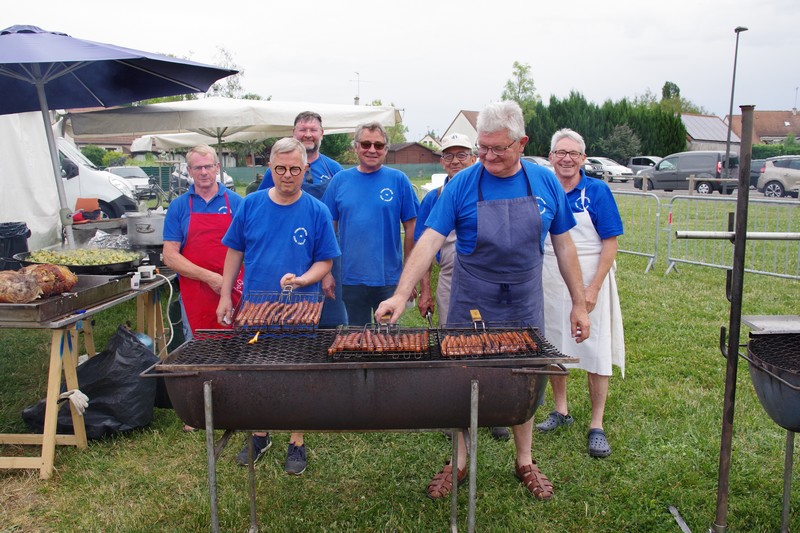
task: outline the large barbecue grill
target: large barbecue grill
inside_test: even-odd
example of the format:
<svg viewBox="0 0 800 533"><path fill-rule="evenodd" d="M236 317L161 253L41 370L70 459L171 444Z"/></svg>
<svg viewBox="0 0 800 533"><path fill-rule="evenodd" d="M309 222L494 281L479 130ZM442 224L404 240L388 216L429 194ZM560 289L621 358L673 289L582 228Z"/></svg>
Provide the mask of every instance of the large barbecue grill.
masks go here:
<svg viewBox="0 0 800 533"><path fill-rule="evenodd" d="M171 353L167 359L144 372L143 377L163 377L176 414L188 425L206 428L211 492L212 528L216 527L215 461L222 449L213 443L213 429L228 429L221 442L223 448L233 430L349 431L396 430L438 430L467 427L516 425L531 419L544 393L549 374L567 375L564 367L553 369L549 366L578 361L564 356L532 328L516 328L534 338L535 348L491 352L459 353L458 357L443 356L441 341L449 330L425 330L433 340L424 351L378 353L351 349L348 358L333 359L329 353L339 334L351 332L336 330L272 334L261 331L257 339L250 331L203 331ZM474 492L476 468L470 468L470 526L474 520ZM392 326L399 339L414 329ZM253 479L251 475L251 522L255 518ZM450 522L455 525L455 489ZM502 332L485 329L486 334ZM477 431L472 432L473 447ZM478 344L468 344L478 351Z"/></svg>
<svg viewBox="0 0 800 533"><path fill-rule="evenodd" d="M252 430L256 429L328 431L332 430L423 429L465 427L470 424L469 387L473 379L481 383L479 426L515 425L526 421L533 415L546 384L547 374L540 370L545 366L570 362L532 328L527 329L538 341L539 350L454 358L444 357L435 348L426 353L415 351L384 352L380 358L375 352L348 351L349 358L331 361L329 351L340 330L319 330L312 334L299 333L272 335L263 333L251 344L253 334L231 331L206 331L177 349L164 361L154 366L153 372L164 378L175 411L184 422L195 427L205 426L202 383L211 380L214 386L214 416L216 429ZM436 338L447 330L432 330L430 334ZM265 406L260 410L251 409L252 404Z"/></svg>

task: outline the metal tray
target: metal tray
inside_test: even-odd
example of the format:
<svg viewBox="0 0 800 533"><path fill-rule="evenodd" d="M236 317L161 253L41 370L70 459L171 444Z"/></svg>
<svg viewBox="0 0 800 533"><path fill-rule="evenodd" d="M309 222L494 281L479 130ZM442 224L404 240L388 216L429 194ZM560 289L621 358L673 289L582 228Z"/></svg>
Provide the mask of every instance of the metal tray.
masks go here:
<svg viewBox="0 0 800 533"><path fill-rule="evenodd" d="M79 274L78 281L72 292L54 296L24 304L16 304L0 303L0 322L19 322L21 328L24 323L39 324L47 322L54 318L98 304L130 290L130 278L125 276L85 275Z"/></svg>
<svg viewBox="0 0 800 533"><path fill-rule="evenodd" d="M122 251L132 252L138 255L136 258L129 261L96 265L79 265L63 264L76 274L92 274L96 275L125 273L136 271L145 254L139 251L126 249ZM22 252L14 255L13 259L20 262L25 265L42 264L39 262L31 261L30 257L33 252Z"/></svg>

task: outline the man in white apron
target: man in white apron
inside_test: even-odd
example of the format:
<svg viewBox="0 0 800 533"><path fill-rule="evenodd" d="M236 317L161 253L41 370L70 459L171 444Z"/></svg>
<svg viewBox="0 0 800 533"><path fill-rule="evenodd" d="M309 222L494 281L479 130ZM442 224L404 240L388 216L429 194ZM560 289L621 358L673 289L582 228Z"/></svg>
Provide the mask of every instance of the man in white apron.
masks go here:
<svg viewBox="0 0 800 533"><path fill-rule="evenodd" d="M615 201L609 187L604 181L586 176L582 170L585 157L585 142L580 135L569 129L561 129L552 136L550 157L555 173L564 189L577 224L570 232L578 253L591 325L592 336L585 342L577 345L571 337L569 320L570 302L569 293L560 273L550 238L545 241L543 276L545 311L545 337L564 355L580 358L579 364L565 366L586 370L592 411L588 435L588 454L593 457L606 457L612 453L603 428L604 411L612 365L618 366L624 375L625 351L622 318L615 277L615 258L618 248L617 237L623 234L622 221ZM552 375L550 379L554 397L555 407L546 420L535 426L539 431L545 432L569 425L574 421L568 410L566 385L567 377Z"/></svg>
<svg viewBox="0 0 800 533"><path fill-rule="evenodd" d="M573 296L571 328L578 342L587 339L590 328L576 251L568 232L576 223L566 203L566 196L551 171L521 159L527 140L521 108L514 101L490 103L477 117L479 163L458 173L443 191L427 221L428 227L418 241L403 271L394 295L380 304L376 312L376 318L391 314L391 323L398 320L412 291L451 231L457 232L456 253L448 320L448 325L470 323L470 310L477 309L485 320L505 322L514 321L541 328L545 325L541 273L545 235L551 233L555 252ZM553 485L539 469L531 454L533 419L512 428L516 452L515 475L536 499L550 499L553 494ZM459 431L459 452L456 477L449 464L436 474L428 487L427 495L433 499L443 498L451 492L454 477L459 483L466 479L466 446Z"/></svg>

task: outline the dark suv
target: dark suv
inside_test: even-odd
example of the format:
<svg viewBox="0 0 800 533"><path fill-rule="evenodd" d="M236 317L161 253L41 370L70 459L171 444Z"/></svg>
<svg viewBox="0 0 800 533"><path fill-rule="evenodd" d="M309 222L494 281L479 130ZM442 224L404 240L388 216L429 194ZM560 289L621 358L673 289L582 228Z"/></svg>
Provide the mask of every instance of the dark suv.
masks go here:
<svg viewBox="0 0 800 533"><path fill-rule="evenodd" d="M666 191L681 190L689 190L689 177L694 176L695 190L701 194L710 194L714 191L727 194L731 194L737 187L735 182L722 182L718 180L724 176L723 170L725 155L725 151L690 151L669 155L652 168L643 170L634 178L634 187L645 190L661 189ZM730 153L731 170L730 175L736 177L739 164L738 154Z"/></svg>

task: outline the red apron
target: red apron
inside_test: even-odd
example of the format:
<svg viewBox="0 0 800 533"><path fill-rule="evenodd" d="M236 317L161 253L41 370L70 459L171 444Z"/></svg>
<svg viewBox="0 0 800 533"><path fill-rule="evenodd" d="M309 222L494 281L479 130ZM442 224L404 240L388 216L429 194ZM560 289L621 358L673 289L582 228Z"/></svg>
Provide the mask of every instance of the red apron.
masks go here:
<svg viewBox="0 0 800 533"><path fill-rule="evenodd" d="M185 244L181 252L184 257L196 265L222 275L228 248L222 244L222 240L232 220L230 204L226 193L225 198L228 211L227 216L214 213L192 213L192 197L189 198L190 216ZM186 277L180 277L181 295L189 324L193 333L199 329L217 329L224 328L217 321L216 312L220 297L206 283ZM243 284L243 272L240 270L232 295L232 304L235 308L239 301Z"/></svg>

